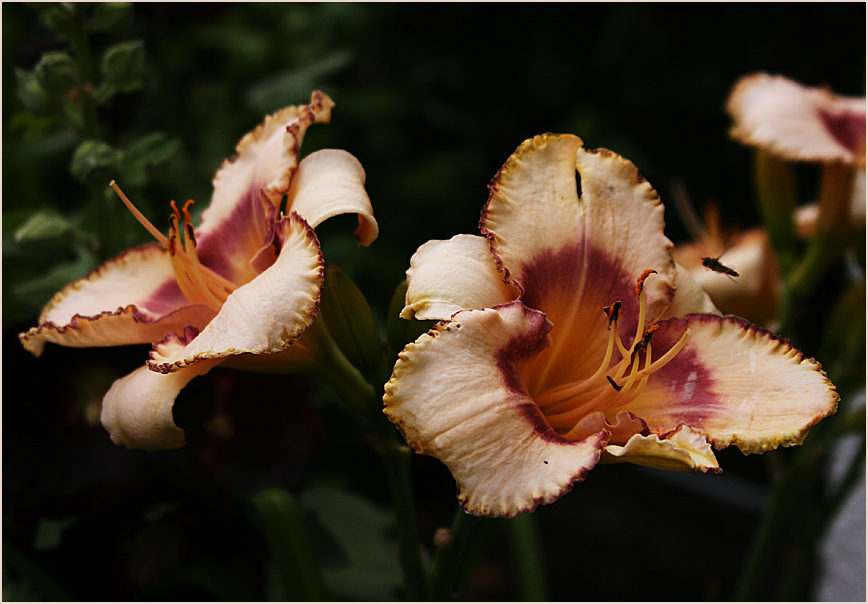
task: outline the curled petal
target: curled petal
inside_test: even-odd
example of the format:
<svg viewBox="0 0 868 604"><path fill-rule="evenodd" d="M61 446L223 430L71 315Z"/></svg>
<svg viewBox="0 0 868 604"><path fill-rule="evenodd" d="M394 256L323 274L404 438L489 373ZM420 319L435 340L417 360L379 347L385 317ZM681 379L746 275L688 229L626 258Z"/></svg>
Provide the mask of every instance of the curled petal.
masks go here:
<svg viewBox="0 0 868 604"><path fill-rule="evenodd" d="M781 76L759 73L744 77L734 86L726 106L735 121L730 134L745 144L766 149L787 159L818 162L842 162L865 165L866 98L837 96L826 88L808 88Z"/></svg>
<svg viewBox="0 0 868 604"><path fill-rule="evenodd" d="M323 276L323 264L318 242L312 230L301 217L294 213L278 225L280 251L274 264L253 280L230 294L217 315L200 333L182 348L157 343L148 364L154 371L165 372L174 371L202 359L214 359L243 354L271 354L284 349L301 336L313 321L317 312Z"/></svg>
<svg viewBox="0 0 868 604"><path fill-rule="evenodd" d="M736 317L693 314L680 319L668 319L660 322L653 339L654 351L666 352L689 327L691 332L685 346L675 358L650 376L647 387L624 408L646 421L651 431L658 434L666 434L684 424L702 432L716 449L734 444L744 453L759 453L779 447L801 444L811 426L835 412L839 397L817 361L805 357L786 340Z"/></svg>
<svg viewBox="0 0 868 604"><path fill-rule="evenodd" d="M41 355L46 342L76 347L124 345L153 342L171 331L179 331L189 324L198 328L204 327L216 314L206 306L190 304L178 288L167 251L158 244L154 243L130 249L103 264L84 278L68 285L55 295L41 313L40 325L19 336L24 347L37 356Z"/></svg>
<svg viewBox="0 0 868 604"><path fill-rule="evenodd" d="M459 486L459 500L469 513L490 516L511 516L554 501L564 494L596 464L607 435L605 430L577 442L564 439L553 432L523 387L521 373L526 361L547 345L551 325L542 314L515 302L491 309L463 311L408 345L400 355L384 397L386 415L401 428L407 441L417 452L436 456L450 469Z"/></svg>
<svg viewBox="0 0 868 604"><path fill-rule="evenodd" d="M419 248L410 259L410 267L407 272L408 284L405 307L401 313L401 318L426 320L433 319L447 319L460 310L486 308L509 302L518 298L518 291L514 286L504 283L503 277L498 271L487 240L483 237L468 235L458 235L447 241L428 241Z"/></svg>
<svg viewBox="0 0 868 604"><path fill-rule="evenodd" d="M326 149L313 153L302 160L288 195L288 211L294 211L301 215L314 228L327 219L340 214L353 213L358 214L359 224L356 234L359 244L366 246L375 240L378 234L378 226L374 217L370 200L364 188L366 174L358 160L346 151L333 149Z"/></svg>
<svg viewBox="0 0 868 604"><path fill-rule="evenodd" d="M131 448L139 448L149 450L160 450L177 448L185 445L184 432L174 422L172 412L175 400L182 389L195 377L203 375L220 362L216 360L203 362L168 375L153 372L146 367L141 367L126 377L116 380L104 398L101 413L101 422L109 433L113 442Z"/></svg>
<svg viewBox="0 0 868 604"><path fill-rule="evenodd" d="M269 116L238 143L236 156L224 162L214 179L214 191L210 205L202 214L201 226L196 231L198 255L203 264L234 282L245 283L256 275L248 263L268 240L268 228L279 209L280 201L288 192L299 165L300 146L307 127L316 122L329 122L333 101L321 92L314 92L309 105L287 107Z"/></svg>
<svg viewBox="0 0 868 604"><path fill-rule="evenodd" d="M659 469L707 473L722 473L712 448L702 434L687 426L683 426L662 440L657 434L646 435L636 434L623 446L613 445L606 446L601 457L601 463L612 463L627 462Z"/></svg>

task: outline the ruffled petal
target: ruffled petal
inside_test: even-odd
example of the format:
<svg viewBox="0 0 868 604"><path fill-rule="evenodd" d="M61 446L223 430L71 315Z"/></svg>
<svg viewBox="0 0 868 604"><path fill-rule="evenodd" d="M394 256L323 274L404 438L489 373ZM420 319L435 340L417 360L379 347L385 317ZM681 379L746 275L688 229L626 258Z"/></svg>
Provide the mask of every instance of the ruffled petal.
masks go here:
<svg viewBox="0 0 868 604"><path fill-rule="evenodd" d="M408 345L400 355L392 376L385 388L385 413L402 431L407 441L417 452L435 456L450 469L459 486L459 500L469 513L490 516L511 516L554 501L564 494L596 464L607 435L604 431L579 441L566 440L553 432L523 386L521 375L525 363L548 343L550 324L542 314L514 302L491 309L463 311Z"/></svg>
<svg viewBox="0 0 868 604"><path fill-rule="evenodd" d="M19 336L24 347L37 356L42 354L46 341L73 347L103 346L149 343L160 339L170 332L183 330L187 324L201 329L215 316L215 312L207 306L190 304L182 294L175 279L168 253L157 242L130 249L103 264L84 278L68 285L55 295L40 315L40 325Z"/></svg>
<svg viewBox="0 0 868 604"><path fill-rule="evenodd" d="M779 447L801 444L811 426L835 412L839 397L817 361L805 357L786 340L736 317L694 314L683 318L661 321L652 341L655 358L669 350L688 328L691 332L685 346L674 359L651 375L645 389L624 408L646 421L651 431L659 435L667 434L683 424L704 433L714 447L720 449L734 444L744 453L759 453Z"/></svg>
<svg viewBox="0 0 868 604"><path fill-rule="evenodd" d="M722 473L712 448L702 434L687 426L682 426L677 430L663 439L655 434L645 436L638 434L632 437L624 446L612 445L605 446L600 463L616 463L627 462L660 469L702 473Z"/></svg>
<svg viewBox="0 0 868 604"><path fill-rule="evenodd" d="M744 77L734 86L726 106L735 121L730 134L742 143L766 149L787 159L818 162L842 162L865 165L866 98L837 96L826 88L808 88L784 77L759 73Z"/></svg>
<svg viewBox="0 0 868 604"><path fill-rule="evenodd" d="M299 165L300 146L307 127L316 122L329 122L333 101L321 92L314 92L309 105L287 107L266 118L263 123L243 138L238 144L236 157L224 162L214 179L214 191L210 206L203 212L201 224L197 231L197 252L202 263L233 282L244 283L254 278L256 274L248 263L268 240L270 226L279 209L280 201L288 192Z"/></svg>
<svg viewBox="0 0 868 604"><path fill-rule="evenodd" d="M408 285L405 306L401 313L401 318L426 320L433 319L440 320L447 319L460 310L488 308L518 299L518 289L503 282L503 275L499 273L486 238L472 235L458 235L447 241L438 240L426 242L412 255L407 273Z"/></svg>
<svg viewBox="0 0 868 604"><path fill-rule="evenodd" d="M175 424L172 411L176 399L181 390L194 378L206 373L221 361L215 360L200 363L168 375L153 372L144 366L123 378L116 380L103 399L101 421L114 443L128 447L150 450L161 450L177 448L185 444L184 431Z"/></svg>
<svg viewBox="0 0 868 604"><path fill-rule="evenodd" d="M663 234L663 207L654 189L640 176L635 166L623 157L604 149L588 152L581 148L581 140L571 135L543 135L524 142L507 161L490 186L491 196L484 210L480 228L489 238L497 261L523 290L522 300L527 306L542 311L554 325L552 347L540 355L529 386L532 392L542 392L561 383L575 381L593 373L603 358L607 340L604 307L619 301L623 304L618 330L624 340L633 342L639 316L635 282L647 268L658 272L645 281L646 310L645 327L661 316L674 298L675 265L669 254L673 245ZM582 364L577 364L573 351L578 343L582 349ZM576 189L579 171L581 196Z"/></svg>
<svg viewBox="0 0 868 604"><path fill-rule="evenodd" d="M278 240L280 251L274 264L253 280L230 294L217 315L198 335L182 347L175 346L174 341L155 344L149 365L154 371L165 372L174 371L203 359L212 359L243 354L270 354L284 349L301 336L310 325L317 313L323 277L323 263L317 239L311 227L297 214L293 213L278 224Z"/></svg>
<svg viewBox="0 0 868 604"><path fill-rule="evenodd" d="M343 150L327 149L313 153L301 161L288 195L287 211L294 211L301 215L314 228L327 219L340 214L357 213L359 221L356 237L359 244L366 246L375 240L378 234L378 226L373 214L373 208L364 187L366 175L364 169L355 157Z"/></svg>

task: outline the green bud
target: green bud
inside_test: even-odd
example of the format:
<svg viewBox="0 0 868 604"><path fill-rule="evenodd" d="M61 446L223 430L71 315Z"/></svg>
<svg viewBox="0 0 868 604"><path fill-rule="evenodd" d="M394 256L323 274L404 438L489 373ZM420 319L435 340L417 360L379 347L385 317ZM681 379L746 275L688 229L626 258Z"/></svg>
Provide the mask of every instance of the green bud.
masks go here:
<svg viewBox="0 0 868 604"><path fill-rule="evenodd" d="M88 30L92 32L104 30L118 29L126 27L132 23L133 17L133 9L131 3L121 2L102 2L96 4L93 15L88 20L86 26Z"/></svg>
<svg viewBox="0 0 868 604"><path fill-rule="evenodd" d="M34 75L42 87L47 93L59 95L63 95L78 84L78 74L77 67L73 59L65 52L58 51L54 52L48 52L43 55L34 70Z"/></svg>
<svg viewBox="0 0 868 604"><path fill-rule="evenodd" d="M17 95L25 108L34 115L42 117L52 117L59 113L60 109L60 102L57 97L49 94L43 87L37 78L34 73L20 69L16 69L15 74L17 82Z"/></svg>
<svg viewBox="0 0 868 604"><path fill-rule="evenodd" d="M132 92L142 87L145 67L144 44L140 41L121 43L113 46L107 50L103 57L102 67L105 83L123 92Z"/></svg>
<svg viewBox="0 0 868 604"><path fill-rule="evenodd" d="M349 361L364 374L368 374L379 367L383 358L384 351L378 328L373 314L364 296L352 280L335 265L326 266L320 312L335 342Z"/></svg>
<svg viewBox="0 0 868 604"><path fill-rule="evenodd" d="M94 140L86 140L81 143L74 153L70 169L74 177L81 182L86 183L93 174L95 170L115 166L120 158L120 153L105 142Z"/></svg>
<svg viewBox="0 0 868 604"><path fill-rule="evenodd" d="M36 2L27 4L39 14L40 18L46 26L57 34L59 38L69 41L73 36L75 13L75 9L72 3L64 2L65 3L57 2L43 3Z"/></svg>

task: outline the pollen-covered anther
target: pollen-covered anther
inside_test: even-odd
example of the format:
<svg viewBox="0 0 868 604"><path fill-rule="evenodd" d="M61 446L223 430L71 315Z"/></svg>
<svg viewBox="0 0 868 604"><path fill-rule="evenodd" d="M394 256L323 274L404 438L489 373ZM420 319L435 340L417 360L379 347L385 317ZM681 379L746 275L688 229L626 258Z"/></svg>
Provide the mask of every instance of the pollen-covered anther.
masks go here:
<svg viewBox="0 0 868 604"><path fill-rule="evenodd" d="M189 199L179 211L174 200L170 202L172 213L169 217L169 236L165 236L137 209L113 180L110 184L122 201L136 218L168 251L177 282L183 294L189 301L206 305L219 310L229 294L237 288L238 284L233 283L200 263L196 252L196 239L189 208L194 202ZM182 219L183 211L183 245L178 245L180 237L179 223Z"/></svg>
<svg viewBox="0 0 868 604"><path fill-rule="evenodd" d="M607 317L608 341L606 351L600 365L593 375L585 379L551 388L533 398L549 421L560 432L566 434L588 414L597 411L605 411L626 405L642 392L652 374L674 359L686 343L690 333L689 328L668 351L654 361L651 342L654 332L660 327L656 324L644 329L646 310L643 282L656 271L650 269L643 272L636 284L636 294L639 300L639 311L637 330L630 347L625 346L618 334L617 323L621 305L620 301L603 309ZM613 364L613 356L616 347L621 359Z"/></svg>

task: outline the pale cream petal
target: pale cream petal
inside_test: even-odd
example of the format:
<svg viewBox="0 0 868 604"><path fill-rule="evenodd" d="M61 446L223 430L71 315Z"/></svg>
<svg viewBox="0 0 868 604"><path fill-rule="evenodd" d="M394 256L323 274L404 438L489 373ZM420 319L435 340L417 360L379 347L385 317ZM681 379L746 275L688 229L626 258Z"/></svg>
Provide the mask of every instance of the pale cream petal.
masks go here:
<svg viewBox="0 0 868 604"><path fill-rule="evenodd" d="M407 273L408 285L405 306L401 313L401 318L426 320L433 319L440 320L447 319L460 310L486 308L509 302L518 299L518 291L514 286L504 283L503 275L498 272L486 238L472 235L458 235L449 240L438 240L426 242L412 255Z"/></svg>
<svg viewBox="0 0 868 604"><path fill-rule="evenodd" d="M644 436L636 433L624 446L609 445L604 448L600 463L620 463L627 462L660 469L690 472L713 473L720 473L721 470L711 447L703 435L687 426L683 426L663 439L654 434Z"/></svg>
<svg viewBox="0 0 868 604"><path fill-rule="evenodd" d="M206 373L221 361L216 360L202 362L171 374L165 375L151 371L146 367L142 367L125 377L115 381L103 400L101 415L101 422L109 433L113 442L131 448L158 450L178 448L185 444L184 433L174 422L172 410L178 394L192 379Z"/></svg>
<svg viewBox="0 0 868 604"><path fill-rule="evenodd" d="M651 375L645 389L624 408L644 420L654 434L666 434L684 424L704 433L716 449L736 445L743 453L759 453L779 447L801 444L811 426L835 412L839 397L817 361L805 357L786 340L736 317L694 314L683 318L661 321L652 341L656 359L669 349L689 327L691 333L685 346L674 359Z"/></svg>
<svg viewBox="0 0 868 604"><path fill-rule="evenodd" d="M542 314L514 302L491 309L463 311L408 345L400 355L384 397L386 415L400 427L407 441L417 452L437 457L450 469L459 486L459 499L468 513L491 516L512 516L557 499L565 493L597 463L606 435L604 431L580 441L566 440L555 434L523 387L521 375L524 364L548 343L547 334L551 326Z"/></svg>
<svg viewBox="0 0 868 604"><path fill-rule="evenodd" d="M299 165L300 146L307 127L316 122L324 123L330 121L330 111L334 104L329 97L319 92L314 92L309 105L287 107L265 118L264 122L242 138L236 148L237 156L224 162L214 178L214 192L209 206L202 214L201 224L196 231L198 256L206 266L235 282L243 283L252 279L255 275L249 263L261 248L268 243L269 227L274 222L281 200L288 192Z"/></svg>
<svg viewBox="0 0 868 604"><path fill-rule="evenodd" d="M607 340L604 308L620 301L623 305L618 328L623 340L631 344L635 336L639 317L636 281L647 269L657 271L644 282L647 307L644 329L662 315L674 297L675 266L669 254L673 245L663 234L663 207L657 194L629 160L607 150L585 151L579 138L568 135L543 135L524 142L504 165L490 186L491 196L482 214L481 229L490 238L493 254L523 290L522 302L545 313L554 326L552 347L541 354L529 385L532 393L543 392L565 382L577 381L593 373L603 358ZM577 365L573 351L577 342L583 347L583 362Z"/></svg>
<svg viewBox="0 0 868 604"><path fill-rule="evenodd" d="M712 314L721 314L704 289L699 278L705 276L701 273L696 274L676 263L677 270L675 280L675 296L671 304L661 318L677 317L696 312ZM722 274L717 277L727 279Z"/></svg>
<svg viewBox="0 0 868 604"><path fill-rule="evenodd" d="M317 312L323 276L323 264L318 242L310 226L294 212L278 225L281 250L275 263L255 279L231 293L216 317L201 333L180 349L159 344L155 345L149 365L152 369L162 372L174 371L202 359L211 359L243 354L270 354L284 349L301 336L313 321Z"/></svg>
<svg viewBox="0 0 868 604"><path fill-rule="evenodd" d="M169 332L181 330L188 325L202 329L216 314L213 310L202 305L192 305L184 297L175 280L168 254L161 245L154 243L130 249L103 264L84 278L68 285L55 295L41 313L40 325L19 336L25 348L37 356L41 355L46 342L52 342L71 347L110 346L128 344L149 343L162 338Z"/></svg>
<svg viewBox="0 0 868 604"><path fill-rule="evenodd" d="M727 108L734 120L731 135L742 143L766 149L787 159L820 162L844 162L864 165L865 154L866 98L837 96L827 89L805 87L784 77L758 73L741 78L734 87L727 102Z"/></svg>

